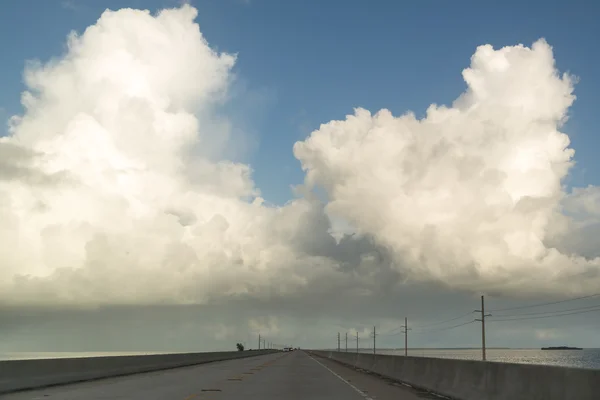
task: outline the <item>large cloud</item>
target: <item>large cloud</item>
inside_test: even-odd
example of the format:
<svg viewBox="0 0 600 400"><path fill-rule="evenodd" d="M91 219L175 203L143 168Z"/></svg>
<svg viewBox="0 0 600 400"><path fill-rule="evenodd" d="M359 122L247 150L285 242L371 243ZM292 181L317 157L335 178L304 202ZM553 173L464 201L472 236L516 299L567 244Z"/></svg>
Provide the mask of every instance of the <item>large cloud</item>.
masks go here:
<svg viewBox="0 0 600 400"><path fill-rule="evenodd" d="M27 90L23 95L24 115L12 118L9 136L0 141L0 303L12 305L91 306L111 304L217 303L250 298L260 303L281 296L298 305L308 297L316 308L335 290L362 296L388 293L403 279L435 282L465 289L507 292L525 287L542 292L584 292L597 285L598 261L581 258L573 245L562 251L548 246L551 235L556 241L574 228L573 221L559 213L564 194L560 184L572 164L568 138L558 130L574 97L571 78L556 74L550 46L540 41L531 48L515 47L494 51L489 45L479 48L464 75L470 89L450 108L432 106L422 121L409 114L395 118L385 109L374 115L360 109L345 121L329 122L293 150L307 171L307 187L324 186L330 199L326 209L309 195L277 208L265 206L251 178L250 166L222 159L222 148L228 141L227 121L219 121L216 111L227 98L235 56L212 51L195 23L196 9L186 5L154 15L136 10L107 11L81 35L70 35L66 55L46 64L29 64L25 74ZM329 216L342 227L349 223L359 234L339 237L332 232ZM577 276L587 272L592 278L583 283ZM576 278L556 283L565 273Z"/></svg>
<svg viewBox="0 0 600 400"><path fill-rule="evenodd" d="M584 204L583 211L597 210L597 202L588 196L593 190L573 193L574 198L566 198L561 184L572 164L573 150L569 149L569 138L559 130L574 99L572 77L556 72L551 47L541 39L530 48L517 46L495 50L489 45L479 47L472 58L470 67L462 72L468 88L450 107L430 106L425 117L420 120L410 113L395 118L387 109L372 115L368 110L358 109L343 121L333 121L323 125L306 140L295 145L294 151L307 173L306 184L322 186L328 194L328 212L349 222L359 232L374 237L376 242L393 252L398 267L417 280L438 280L454 286L487 290L517 291L528 290L571 292L592 291L598 287L600 259L588 259L576 254L568 254L548 245L548 240L566 237L571 222L559 214L562 202Z"/></svg>
<svg viewBox="0 0 600 400"><path fill-rule="evenodd" d="M106 11L94 26L89 27L81 36L70 35L67 54L45 65L31 64L25 72L28 91L23 94L24 116L13 118L9 136L0 142L0 220L1 263L0 290L2 303L67 304L202 303L219 296L249 294L259 296L292 292L307 285L313 276L333 273L334 261L302 251L315 231L322 231L327 241L327 219L319 206L302 199L278 209L263 206L247 165L219 160L218 144L227 132L215 128L214 111L226 97L235 56L213 52L202 36L194 21L197 11L188 5L152 16L147 12L126 9L116 12Z"/></svg>

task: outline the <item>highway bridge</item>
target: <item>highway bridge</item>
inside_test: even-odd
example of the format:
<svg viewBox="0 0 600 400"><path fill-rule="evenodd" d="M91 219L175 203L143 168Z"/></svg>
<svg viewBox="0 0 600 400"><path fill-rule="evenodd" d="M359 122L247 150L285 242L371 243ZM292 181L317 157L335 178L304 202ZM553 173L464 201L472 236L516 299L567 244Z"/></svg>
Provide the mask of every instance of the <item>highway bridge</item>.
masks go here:
<svg viewBox="0 0 600 400"><path fill-rule="evenodd" d="M326 358L314 357L303 351L299 350L290 352L280 352L248 358L220 361L192 366L78 383L18 392L0 396L1 400L32 400L36 399L85 400L115 399L140 400L298 400L381 400L392 399L396 400L439 399L438 397L359 371Z"/></svg>
<svg viewBox="0 0 600 400"><path fill-rule="evenodd" d="M57 359L0 361L0 400L76 400L124 399L131 400L231 400L235 399L262 400L337 400L409 400L449 398L463 400L598 400L600 391L600 370L493 362L316 350L283 352L264 350L244 351Z"/></svg>

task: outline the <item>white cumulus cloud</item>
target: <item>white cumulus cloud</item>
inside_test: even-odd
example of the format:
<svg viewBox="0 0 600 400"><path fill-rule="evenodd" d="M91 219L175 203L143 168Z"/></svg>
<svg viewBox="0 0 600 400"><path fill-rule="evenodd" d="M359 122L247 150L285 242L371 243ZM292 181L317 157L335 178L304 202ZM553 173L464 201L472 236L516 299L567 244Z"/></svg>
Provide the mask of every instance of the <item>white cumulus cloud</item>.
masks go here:
<svg viewBox="0 0 600 400"><path fill-rule="evenodd" d="M211 50L194 21L197 11L186 4L178 9L165 10L154 16L144 11L127 9L106 12L81 35L71 34L66 55L47 64L31 63L24 74L27 90L22 97L25 113L11 120L10 135L0 141L0 243L0 294L3 304L71 304L204 303L217 296L292 292L325 269L329 271L328 261L312 261L310 255L296 252L294 242L303 228L309 233L311 222L327 219L303 199L279 209L263 206L247 165L221 160L215 144L227 133L215 128L213 112L226 97L235 56Z"/></svg>
<svg viewBox="0 0 600 400"><path fill-rule="evenodd" d="M573 78L556 70L551 47L542 39L529 48L520 45L496 50L488 45L478 47L463 75L468 88L450 107L431 105L423 119L417 119L411 112L398 117L384 109L374 114L359 108L344 120L325 123L306 140L295 144L294 151L306 172L306 185L324 187L328 196L327 211L338 218L346 219L358 232L374 237L375 241L392 252L398 269L409 271L412 279L441 281L449 285L484 290L532 290L574 292L594 290L599 281L600 258L587 259L577 254L567 254L546 244L551 232L553 236L564 236L569 225L560 214L562 200L568 200L561 184L572 165L573 150L569 148L569 138L560 129L575 98L573 94ZM588 197L588 202L579 202L589 211L596 209L595 200Z"/></svg>
<svg viewBox="0 0 600 400"><path fill-rule="evenodd" d="M431 106L421 121L411 114L395 117L385 109L374 114L359 108L345 120L326 123L292 149L306 171L306 187L323 186L329 199L325 208L311 196L301 197L281 207L265 206L247 165L226 159L222 148L230 144L227 120L220 121L216 111L227 100L236 56L214 51L201 34L193 7L186 5L155 14L138 10L107 11L83 33L69 35L66 54L47 63L30 63L25 71L24 114L11 119L9 136L0 138L0 304L7 305L94 306L110 304L218 303L223 297L263 299L286 296L292 303L310 300L315 304L339 290L363 296L394 288L399 280L432 282L470 290L557 292L588 292L598 285L599 260L581 253L575 244L560 248L547 244L580 228L562 209L596 210L593 187L568 197L561 186L574 158L567 136L559 130L573 101L573 78L556 72L551 47L541 40L531 47L517 46L495 50L489 46L479 47L463 75L469 89L450 107ZM277 331L277 321L252 321L250 328Z"/></svg>

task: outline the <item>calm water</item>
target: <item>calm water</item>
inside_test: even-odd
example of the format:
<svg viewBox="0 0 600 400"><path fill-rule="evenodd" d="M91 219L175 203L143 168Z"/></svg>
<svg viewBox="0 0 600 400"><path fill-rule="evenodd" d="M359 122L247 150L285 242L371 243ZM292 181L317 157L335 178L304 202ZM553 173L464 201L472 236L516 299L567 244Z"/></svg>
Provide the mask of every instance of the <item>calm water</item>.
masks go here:
<svg viewBox="0 0 600 400"><path fill-rule="evenodd" d="M536 364L583 368L594 369L600 369L600 349L568 350L561 350L543 351L539 349L487 349L486 354L488 361L515 363ZM481 360L481 349L409 349L409 356L444 358L474 360ZM380 354L403 355L405 350L378 349L376 353ZM372 353L372 349L359 350L366 353Z"/></svg>

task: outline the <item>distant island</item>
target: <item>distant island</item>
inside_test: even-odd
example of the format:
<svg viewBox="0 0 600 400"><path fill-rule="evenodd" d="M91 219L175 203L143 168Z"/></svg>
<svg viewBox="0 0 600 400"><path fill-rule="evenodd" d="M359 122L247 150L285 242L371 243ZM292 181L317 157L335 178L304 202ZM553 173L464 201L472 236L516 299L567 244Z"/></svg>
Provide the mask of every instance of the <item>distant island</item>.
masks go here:
<svg viewBox="0 0 600 400"><path fill-rule="evenodd" d="M582 348L565 346L558 346L556 347L542 347L541 351L542 350L583 350Z"/></svg>

